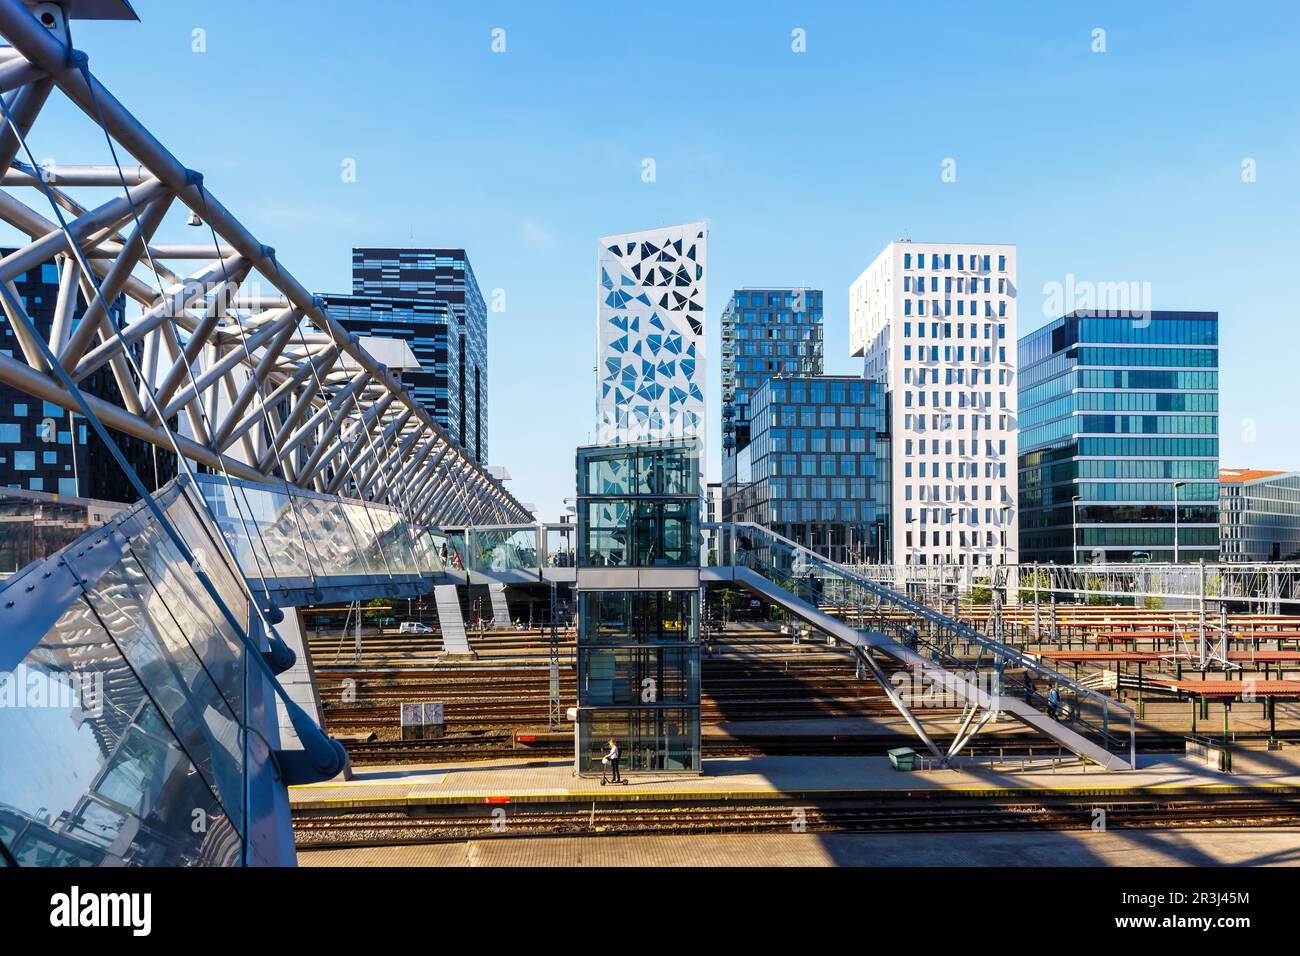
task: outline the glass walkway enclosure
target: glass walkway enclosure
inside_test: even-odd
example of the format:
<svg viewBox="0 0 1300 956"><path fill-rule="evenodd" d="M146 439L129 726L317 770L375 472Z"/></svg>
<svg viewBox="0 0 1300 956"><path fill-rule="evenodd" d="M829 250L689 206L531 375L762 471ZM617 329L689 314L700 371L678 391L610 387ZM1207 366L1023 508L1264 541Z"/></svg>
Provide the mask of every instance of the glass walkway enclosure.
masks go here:
<svg viewBox="0 0 1300 956"><path fill-rule="evenodd" d="M692 440L581 447L577 452L577 490L578 714L576 766L579 773L599 773L601 757L611 739L617 740L627 771L700 771L699 569L701 495L699 445Z"/></svg>
<svg viewBox="0 0 1300 956"><path fill-rule="evenodd" d="M182 476L155 496L167 519L180 531L195 560L187 563L142 502L8 578L0 590L0 847L19 865L175 865L291 863L294 858L285 784L329 777L342 768L342 754L326 747L323 763L310 753L312 727L298 728L309 751L279 750L274 673L287 666L286 650L272 631L281 607L301 603L424 594L441 576L442 536L408 524L394 508L202 474L193 484ZM234 625L200 584L193 564L201 565L225 606L236 613Z"/></svg>

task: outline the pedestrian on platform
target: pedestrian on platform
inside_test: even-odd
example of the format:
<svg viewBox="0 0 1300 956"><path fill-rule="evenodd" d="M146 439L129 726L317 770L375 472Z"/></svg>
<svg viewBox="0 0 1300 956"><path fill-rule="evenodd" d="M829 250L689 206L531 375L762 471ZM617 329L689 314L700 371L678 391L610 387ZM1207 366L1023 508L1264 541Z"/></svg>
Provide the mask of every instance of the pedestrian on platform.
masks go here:
<svg viewBox="0 0 1300 956"><path fill-rule="evenodd" d="M609 750L602 760L602 786L608 782L621 783L619 764L621 755L616 739L608 740ZM607 771L610 776L607 781Z"/></svg>
<svg viewBox="0 0 1300 956"><path fill-rule="evenodd" d="M1057 686L1053 683L1047 697L1047 712L1049 717L1056 721L1060 712L1060 696Z"/></svg>

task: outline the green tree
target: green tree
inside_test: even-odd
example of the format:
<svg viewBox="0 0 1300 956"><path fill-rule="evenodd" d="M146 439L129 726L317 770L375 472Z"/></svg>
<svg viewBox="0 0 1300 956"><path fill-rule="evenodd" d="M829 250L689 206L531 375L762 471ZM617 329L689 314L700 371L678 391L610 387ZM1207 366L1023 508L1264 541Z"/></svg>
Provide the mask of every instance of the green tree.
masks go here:
<svg viewBox="0 0 1300 956"><path fill-rule="evenodd" d="M1092 593L1102 589L1105 583L1105 579L1100 574L1090 574L1086 576L1085 586L1089 592L1086 597L1086 604L1092 606L1098 606L1105 605L1108 601L1107 597L1098 593Z"/></svg>
<svg viewBox="0 0 1300 956"><path fill-rule="evenodd" d="M1018 603L1033 603L1035 590L1034 585L1036 579L1040 602L1050 602L1050 575L1046 569L1040 569L1030 574L1026 580L1025 576L1021 575L1021 584L1018 590Z"/></svg>

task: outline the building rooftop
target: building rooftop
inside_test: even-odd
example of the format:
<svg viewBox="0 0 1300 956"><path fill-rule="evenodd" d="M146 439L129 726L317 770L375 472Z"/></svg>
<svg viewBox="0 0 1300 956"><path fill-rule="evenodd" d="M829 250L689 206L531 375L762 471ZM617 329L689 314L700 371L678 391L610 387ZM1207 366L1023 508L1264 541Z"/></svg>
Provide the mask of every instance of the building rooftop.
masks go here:
<svg viewBox="0 0 1300 956"><path fill-rule="evenodd" d="M1221 468L1219 474L1219 482L1224 483L1243 483L1288 474L1288 472L1275 470L1262 470L1246 468L1235 469Z"/></svg>

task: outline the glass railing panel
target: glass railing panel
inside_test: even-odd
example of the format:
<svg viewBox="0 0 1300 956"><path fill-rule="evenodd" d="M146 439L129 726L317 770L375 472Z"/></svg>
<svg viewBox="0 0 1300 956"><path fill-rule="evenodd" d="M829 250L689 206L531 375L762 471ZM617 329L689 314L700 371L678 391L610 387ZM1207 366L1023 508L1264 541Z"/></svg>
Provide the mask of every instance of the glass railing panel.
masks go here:
<svg viewBox="0 0 1300 956"><path fill-rule="evenodd" d="M15 670L29 688L40 684L47 692L39 699L0 708L0 806L0 832L18 864L56 866L125 865L174 866L238 864L240 840L212 789L196 769L147 697L138 679L87 602L75 601ZM197 833L194 820L201 818L206 826Z"/></svg>
<svg viewBox="0 0 1300 956"><path fill-rule="evenodd" d="M792 594L812 604L827 607L846 620L867 620L866 626L888 634L944 668L964 677L990 693L1019 697L1044 710L1047 691L1055 684L1065 701L1063 721L1112 750L1128 756L1130 707L1084 686L1014 648L874 582L848 573L844 568L765 530L751 525L716 525L709 549L711 561L722 561L729 547L735 564L747 566ZM877 613L874 621L867 608L888 608L893 614ZM900 618L899 609L912 616Z"/></svg>
<svg viewBox="0 0 1300 956"><path fill-rule="evenodd" d="M391 573L380 546L379 535L382 525L378 522L365 505L351 500L342 499L335 502L334 507L344 516L344 522L350 526L357 549L356 556L365 574L387 576Z"/></svg>
<svg viewBox="0 0 1300 956"><path fill-rule="evenodd" d="M97 527L122 506L93 504L86 505L19 495L0 491L0 577L15 573L34 561L44 559L74 541L92 527Z"/></svg>
<svg viewBox="0 0 1300 956"><path fill-rule="evenodd" d="M208 595L191 566L184 562L171 540L154 524L132 542L131 552L179 630L202 663L204 670L220 690L231 711L237 715L243 712L244 700L245 646ZM205 562L210 579L219 590L230 595L236 594L237 582L225 580L219 568L213 569ZM241 598L236 607L246 606L246 598Z"/></svg>
<svg viewBox="0 0 1300 956"><path fill-rule="evenodd" d="M279 579L312 578L313 563L321 560L308 543L297 509L297 497L271 487L238 486L246 514L268 559L272 576Z"/></svg>
<svg viewBox="0 0 1300 956"><path fill-rule="evenodd" d="M528 526L521 528L476 528L471 530L471 569L477 571L534 570L540 566L537 553L537 526Z"/></svg>
<svg viewBox="0 0 1300 956"><path fill-rule="evenodd" d="M228 608L242 608L248 603L248 592L244 583L245 576L240 568L231 564L223 541L214 536L217 532L207 518L207 513L197 494L189 489L178 489L177 495L164 506L164 511L182 540L201 564L211 583Z"/></svg>
<svg viewBox="0 0 1300 956"><path fill-rule="evenodd" d="M208 785L216 791L229 819L238 823L243 817L243 759L240 753L238 723L230 701L222 693L171 612L133 555L129 554L101 574L86 599L133 670L189 758ZM64 559L75 573L84 579L75 556L65 552Z"/></svg>
<svg viewBox="0 0 1300 956"><path fill-rule="evenodd" d="M380 569L383 574L406 575L415 574L415 566L404 528L397 513L386 508L373 505L348 501L347 507L358 535L365 542L366 560L373 567Z"/></svg>
<svg viewBox="0 0 1300 956"><path fill-rule="evenodd" d="M448 559L446 536L429 529L412 526L411 530L414 540L414 549L421 574L435 573L444 570Z"/></svg>
<svg viewBox="0 0 1300 956"><path fill-rule="evenodd" d="M230 486L219 476L199 475L196 479L197 488L205 506L204 513L215 525L223 538L224 546L230 550L245 577L275 577L271 557L264 545L242 488Z"/></svg>
<svg viewBox="0 0 1300 956"><path fill-rule="evenodd" d="M468 538L468 531L464 529L457 529L445 532L448 546L448 570L455 571L463 571L468 569L470 557L470 544Z"/></svg>
<svg viewBox="0 0 1300 956"><path fill-rule="evenodd" d="M320 558L315 570L318 577L367 575L373 573L341 504L334 500L303 496L297 500L305 531Z"/></svg>

